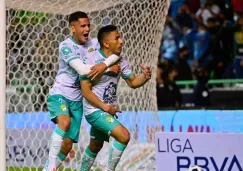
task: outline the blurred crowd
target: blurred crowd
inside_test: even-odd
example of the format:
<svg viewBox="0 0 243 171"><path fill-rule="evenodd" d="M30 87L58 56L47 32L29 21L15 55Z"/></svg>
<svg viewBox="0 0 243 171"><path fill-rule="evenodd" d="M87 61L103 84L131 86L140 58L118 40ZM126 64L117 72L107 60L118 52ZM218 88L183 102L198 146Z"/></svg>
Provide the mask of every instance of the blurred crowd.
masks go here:
<svg viewBox="0 0 243 171"><path fill-rule="evenodd" d="M216 79L243 78L243 0L171 0L171 4L164 28L163 39L161 44L158 67L157 74L157 87L158 107L180 107L182 99L179 87L175 83L175 81L182 80L190 80L197 79L198 83L194 88L195 104L202 105L210 105L207 83L209 79Z"/></svg>

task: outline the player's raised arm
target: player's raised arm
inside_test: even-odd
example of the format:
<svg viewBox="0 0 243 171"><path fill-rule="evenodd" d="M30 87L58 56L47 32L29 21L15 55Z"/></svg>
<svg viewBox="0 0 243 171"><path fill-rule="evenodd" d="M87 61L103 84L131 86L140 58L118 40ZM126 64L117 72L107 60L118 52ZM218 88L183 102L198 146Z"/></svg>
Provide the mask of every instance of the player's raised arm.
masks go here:
<svg viewBox="0 0 243 171"><path fill-rule="evenodd" d="M151 76L151 72L149 67L145 67L145 66L141 64L140 66L143 72L143 75L137 76L133 74L130 76L126 78L126 77L124 78L128 85L132 88L138 88L142 86L149 80L150 80Z"/></svg>
<svg viewBox="0 0 243 171"><path fill-rule="evenodd" d="M112 115L113 115L118 118L118 116L116 114L116 113L121 111L117 110L116 110L114 105L108 105L102 102L92 91L92 86L91 82L87 79L85 79L83 78L85 77L81 78L80 85L81 83L81 89L83 97L92 105Z"/></svg>
<svg viewBox="0 0 243 171"><path fill-rule="evenodd" d="M136 88L143 86L151 77L151 72L149 67L145 67L145 66L141 64L140 66L143 72L143 75L137 76L134 74L132 72L129 64L124 57L121 57L121 61L120 63L121 69L121 73L122 77L127 83L130 87L135 89Z"/></svg>

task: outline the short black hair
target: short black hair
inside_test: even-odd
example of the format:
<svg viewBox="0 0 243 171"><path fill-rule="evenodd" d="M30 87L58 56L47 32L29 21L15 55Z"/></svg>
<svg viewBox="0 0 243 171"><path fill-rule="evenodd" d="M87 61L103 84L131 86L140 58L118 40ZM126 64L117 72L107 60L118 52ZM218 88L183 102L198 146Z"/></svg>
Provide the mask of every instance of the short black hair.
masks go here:
<svg viewBox="0 0 243 171"><path fill-rule="evenodd" d="M108 25L103 27L99 30L97 38L99 43L100 43L101 48L103 45L102 43L104 38L108 35L106 34L110 34L109 33L114 31L118 29L117 28L115 25Z"/></svg>
<svg viewBox="0 0 243 171"><path fill-rule="evenodd" d="M84 12L80 11L76 11L78 12L75 12L71 14L70 13L69 20L69 24L70 24L75 21L78 21L80 17L81 18L88 18L88 15Z"/></svg>

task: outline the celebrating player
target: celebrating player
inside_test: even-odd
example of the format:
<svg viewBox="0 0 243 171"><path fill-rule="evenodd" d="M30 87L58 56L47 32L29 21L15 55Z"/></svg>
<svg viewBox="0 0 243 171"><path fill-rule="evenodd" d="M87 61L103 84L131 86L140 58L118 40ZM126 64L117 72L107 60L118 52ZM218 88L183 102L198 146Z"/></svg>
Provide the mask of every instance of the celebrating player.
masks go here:
<svg viewBox="0 0 243 171"><path fill-rule="evenodd" d="M120 76L124 79L131 88L137 88L143 86L151 77L150 68L140 65L142 69L144 74L139 76L135 76L131 71L130 67L128 63L123 56L119 63L121 71L121 74L116 76L112 75L105 74L93 81L84 76L80 76L82 93L83 97L84 112L86 119L91 126L90 135L91 139L89 144L82 159L80 171L89 171L98 153L103 146L104 141L109 141L110 135L115 138L114 142L109 151L109 155L108 170L113 171L116 167L130 139L130 134L128 130L118 121L116 113L120 111L115 109L115 105L117 102L117 96L116 94L117 86ZM88 54L84 61L86 64L93 65L110 58L109 55L114 54L120 56L121 51L123 42L118 31L116 26L112 25L108 25L100 29L98 35L98 40L102 49Z"/></svg>
<svg viewBox="0 0 243 171"><path fill-rule="evenodd" d="M79 81L79 75L86 75L92 79L95 79L99 75L103 73L107 67L115 63L119 58L117 55L112 55L100 64L94 65L84 65L81 59L83 59L86 54L93 51L99 47L97 39L89 39L90 23L86 13L80 11L71 14L69 18L70 29L73 35L59 44L59 69L56 77L54 86L50 91L47 102L52 121L58 125L52 134L50 146L49 157L43 171L55 171L60 165L72 148L72 144L78 142L80 127L83 114L82 98ZM110 68L110 71L118 72L119 67L115 66Z"/></svg>

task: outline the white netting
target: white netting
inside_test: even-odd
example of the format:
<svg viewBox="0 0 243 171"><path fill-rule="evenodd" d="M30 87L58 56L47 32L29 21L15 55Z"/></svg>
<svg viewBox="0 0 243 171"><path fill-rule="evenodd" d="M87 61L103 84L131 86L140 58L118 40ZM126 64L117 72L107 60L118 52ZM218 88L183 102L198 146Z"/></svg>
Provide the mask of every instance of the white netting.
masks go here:
<svg viewBox="0 0 243 171"><path fill-rule="evenodd" d="M7 87L7 162L8 170L17 170L20 168L42 168L47 157L48 153L48 142L54 125L50 123L46 103L48 92L54 81L58 66L58 47L59 43L67 38L70 34L68 26L68 14L80 10L87 12L91 22L91 37L95 37L99 28L105 24L113 24L118 26L124 41L123 52L131 65L135 74L140 72L139 64L142 63L150 66L153 72L152 78L144 87L134 90L129 88L121 81L118 88L118 96L119 106L124 112L120 116L120 121L131 131L132 139L118 167L118 170L152 170L154 162L153 141L153 134L159 127L157 113L155 82L158 54L163 28L169 5L169 0L56 0L6 0L6 13L7 19L6 23L7 39L7 77L6 81ZM78 168L82 152L88 143L88 131L89 125L84 121L82 125L79 144L74 147L76 154L75 158L70 161L65 162L65 167L74 168ZM104 168L108 157L106 148L104 148L95 163L95 167Z"/></svg>

